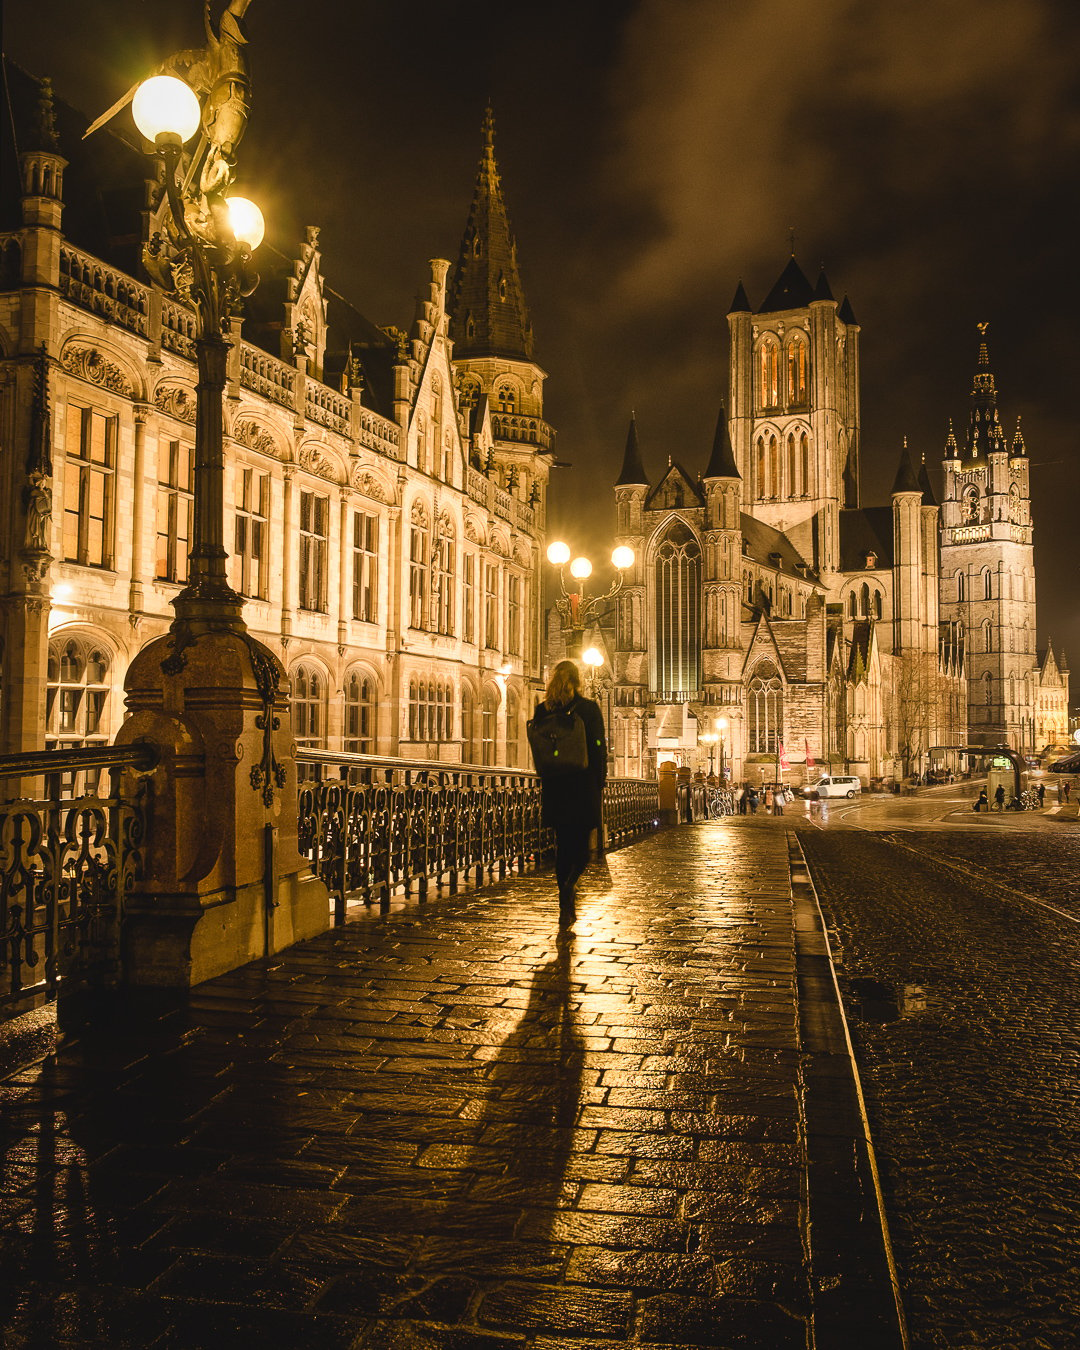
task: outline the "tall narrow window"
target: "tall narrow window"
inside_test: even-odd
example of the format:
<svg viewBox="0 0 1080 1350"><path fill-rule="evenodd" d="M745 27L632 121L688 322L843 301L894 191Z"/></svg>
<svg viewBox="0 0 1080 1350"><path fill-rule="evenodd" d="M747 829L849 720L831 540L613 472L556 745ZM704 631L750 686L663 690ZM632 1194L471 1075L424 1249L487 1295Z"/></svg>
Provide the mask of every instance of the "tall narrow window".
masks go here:
<svg viewBox="0 0 1080 1350"><path fill-rule="evenodd" d="M475 746L476 727L475 720L475 697L470 687L466 684L462 690L461 717L461 728L462 758L463 762L473 762L476 753Z"/></svg>
<svg viewBox="0 0 1080 1350"><path fill-rule="evenodd" d="M65 560L85 566L110 568L113 561L113 520L118 419L91 408L73 408L69 408L69 426L78 425L79 442L75 446L69 436L64 475L64 513L63 544Z"/></svg>
<svg viewBox="0 0 1080 1350"><path fill-rule="evenodd" d="M747 687L747 719L748 749L750 754L774 754L777 750L777 742L783 737L783 701L782 684L775 666L767 662L756 667Z"/></svg>
<svg viewBox="0 0 1080 1350"><path fill-rule="evenodd" d="M484 570L485 578L484 609L484 646L489 649L498 649L498 564L485 564Z"/></svg>
<svg viewBox="0 0 1080 1350"><path fill-rule="evenodd" d="M768 485L766 495L774 498L780 495L779 482L779 457L777 439L775 435L771 435L769 439Z"/></svg>
<svg viewBox="0 0 1080 1350"><path fill-rule="evenodd" d="M766 458L764 437L758 437L756 444L755 471L754 476L754 494L757 499L763 499L767 496L766 477Z"/></svg>
<svg viewBox="0 0 1080 1350"><path fill-rule="evenodd" d="M801 495L806 496L811 495L810 476L810 461L808 436L804 432L800 437L801 465L802 470L801 479Z"/></svg>
<svg viewBox="0 0 1080 1350"><path fill-rule="evenodd" d="M993 598L992 573L987 569L984 573L984 598L989 599Z"/></svg>
<svg viewBox="0 0 1080 1350"><path fill-rule="evenodd" d="M695 537L683 522L676 520L668 529L657 550L655 558L656 634L656 689L676 693L696 693L700 686L700 632L701 550Z"/></svg>
<svg viewBox="0 0 1080 1350"><path fill-rule="evenodd" d="M808 350L805 338L798 334L793 337L787 350L788 366L787 370L788 400L792 405L805 404L808 396Z"/></svg>
<svg viewBox="0 0 1080 1350"><path fill-rule="evenodd" d="M511 688L507 690L506 737L506 763L513 767L518 766L520 749L520 702L516 691Z"/></svg>
<svg viewBox="0 0 1080 1350"><path fill-rule="evenodd" d="M787 472L786 495L792 497L798 495L798 488L796 442L793 434L789 434L787 438Z"/></svg>
<svg viewBox="0 0 1080 1350"><path fill-rule="evenodd" d="M426 421L422 412L418 412L416 421L417 433L417 467L422 472L427 472L428 464L428 437Z"/></svg>
<svg viewBox="0 0 1080 1350"><path fill-rule="evenodd" d="M521 633L521 578L513 574L507 574L507 637L506 642L507 652L514 655L520 655L522 650Z"/></svg>
<svg viewBox="0 0 1080 1350"><path fill-rule="evenodd" d="M497 734L497 718L498 704L496 692L488 687L483 694L481 710L481 763L486 766L493 766L496 762Z"/></svg>
<svg viewBox="0 0 1080 1350"><path fill-rule="evenodd" d="M760 391L761 407L772 408L779 404L779 354L777 344L770 340L764 343L760 350Z"/></svg>
<svg viewBox="0 0 1080 1350"><path fill-rule="evenodd" d="M960 570L956 575L957 597L957 602L962 602L966 599L965 592L965 574Z"/></svg>
<svg viewBox="0 0 1080 1350"><path fill-rule="evenodd" d="M438 633L449 635L454 632L455 570L455 540L451 534L443 533L435 540L432 572L434 628Z"/></svg>
<svg viewBox="0 0 1080 1350"><path fill-rule="evenodd" d="M374 680L368 675L355 670L349 672L345 682L344 699L344 723L343 748L347 753L368 754L374 753L376 741L376 705Z"/></svg>
<svg viewBox="0 0 1080 1350"><path fill-rule="evenodd" d="M194 459L192 449L180 441L160 441L156 514L157 524L156 577L171 582L185 582L188 576L188 555L191 547L194 476Z"/></svg>
<svg viewBox="0 0 1080 1350"><path fill-rule="evenodd" d="M470 645L476 641L476 626L475 619L476 597L476 554L464 553L462 560L463 592L463 640Z"/></svg>
<svg viewBox="0 0 1080 1350"><path fill-rule="evenodd" d="M300 664L294 672L292 683L292 716L294 737L298 745L321 749L325 743L325 710L326 682L320 671L312 665Z"/></svg>
<svg viewBox="0 0 1080 1350"><path fill-rule="evenodd" d="M49 646L46 697L46 746L50 748L108 744L110 732L107 712L110 689L108 681L110 661L104 650L77 638L53 639Z"/></svg>
<svg viewBox="0 0 1080 1350"><path fill-rule="evenodd" d="M249 467L239 466L236 498L234 555L232 561L233 584L241 594L255 598L266 598L268 590L268 527L270 492L270 475Z"/></svg>
<svg viewBox="0 0 1080 1350"><path fill-rule="evenodd" d="M352 567L352 618L369 624L377 621L379 527L378 517L363 511L353 511Z"/></svg>
<svg viewBox="0 0 1080 1350"><path fill-rule="evenodd" d="M410 530L410 626L415 629L420 629L425 626L428 592L428 534L425 527L415 523Z"/></svg>
<svg viewBox="0 0 1080 1350"><path fill-rule="evenodd" d="M311 611L325 611L327 607L327 574L329 498L309 491L300 491L300 537L299 608Z"/></svg>

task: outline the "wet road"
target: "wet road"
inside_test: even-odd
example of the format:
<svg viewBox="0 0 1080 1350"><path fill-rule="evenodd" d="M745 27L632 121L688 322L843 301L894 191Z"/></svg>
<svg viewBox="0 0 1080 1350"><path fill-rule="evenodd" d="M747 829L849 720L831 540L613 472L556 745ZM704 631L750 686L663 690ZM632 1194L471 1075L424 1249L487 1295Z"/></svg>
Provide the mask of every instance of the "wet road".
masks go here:
<svg viewBox="0 0 1080 1350"><path fill-rule="evenodd" d="M913 1344L924 1348L975 1346L1006 1350L1075 1347L1080 1336L1080 1054L1080 838L1075 821L1029 815L973 823L968 790L946 789L902 802L868 799L800 822L799 832L830 928L871 1120Z"/></svg>

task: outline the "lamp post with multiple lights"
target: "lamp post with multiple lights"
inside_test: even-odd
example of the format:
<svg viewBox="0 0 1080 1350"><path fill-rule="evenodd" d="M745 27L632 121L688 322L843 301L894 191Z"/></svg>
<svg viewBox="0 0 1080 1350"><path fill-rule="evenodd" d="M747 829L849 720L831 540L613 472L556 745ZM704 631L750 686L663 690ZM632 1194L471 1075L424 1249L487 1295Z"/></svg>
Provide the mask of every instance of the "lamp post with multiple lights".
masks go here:
<svg viewBox="0 0 1080 1350"><path fill-rule="evenodd" d="M571 659L582 660L588 665L602 664L602 656L599 663L592 663L582 649L586 627L600 618L604 606L622 589L625 572L636 562L633 550L626 546L616 547L612 552L611 561L616 570L616 577L605 593L592 596L586 596L584 583L592 575L593 567L591 560L581 555L571 558L571 548L563 541L554 541L547 547L547 560L557 568L561 593L555 603L562 619L563 629L567 637L567 651ZM576 588L566 586L565 569L568 562L571 577L577 582Z"/></svg>

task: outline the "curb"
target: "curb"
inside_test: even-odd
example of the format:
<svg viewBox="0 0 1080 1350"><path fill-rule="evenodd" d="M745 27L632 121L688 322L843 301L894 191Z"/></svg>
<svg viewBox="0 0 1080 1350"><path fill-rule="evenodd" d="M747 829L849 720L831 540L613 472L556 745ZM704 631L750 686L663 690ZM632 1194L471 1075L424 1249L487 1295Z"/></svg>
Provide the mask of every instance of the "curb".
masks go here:
<svg viewBox="0 0 1080 1350"><path fill-rule="evenodd" d="M907 1328L865 1104L822 913L798 837L790 831L788 841L795 939L801 1067L801 1105L807 1181L805 1242L809 1257L814 1350L850 1350L854 1346L873 1346L877 1350L909 1350Z"/></svg>

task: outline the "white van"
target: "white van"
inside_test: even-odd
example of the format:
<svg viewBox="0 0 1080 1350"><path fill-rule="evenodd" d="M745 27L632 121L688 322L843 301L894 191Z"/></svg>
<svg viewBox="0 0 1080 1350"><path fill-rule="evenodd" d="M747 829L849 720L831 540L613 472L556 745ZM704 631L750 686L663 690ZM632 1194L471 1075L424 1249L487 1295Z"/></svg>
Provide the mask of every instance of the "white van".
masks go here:
<svg viewBox="0 0 1080 1350"><path fill-rule="evenodd" d="M809 786L807 790L808 795L815 793L821 798L840 797L853 798L861 792L861 781L857 776L825 775L815 783Z"/></svg>

